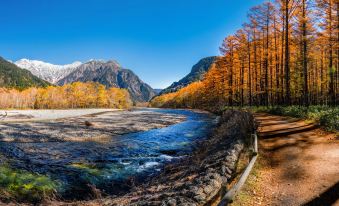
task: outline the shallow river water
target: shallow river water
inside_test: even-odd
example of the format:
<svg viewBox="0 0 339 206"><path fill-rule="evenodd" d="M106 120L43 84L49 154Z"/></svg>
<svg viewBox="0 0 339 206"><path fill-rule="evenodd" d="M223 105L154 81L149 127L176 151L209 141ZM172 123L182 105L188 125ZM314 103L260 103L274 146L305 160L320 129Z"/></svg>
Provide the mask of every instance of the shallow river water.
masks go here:
<svg viewBox="0 0 339 206"><path fill-rule="evenodd" d="M159 109L147 109L147 111L158 113L165 113L186 116L186 120L182 122L162 128L116 136L102 142L98 141L72 142L52 142L20 143L16 142L1 143L0 149L7 154L12 154L10 160L10 164L14 167L48 175L62 184L65 191L69 186L76 190L74 184L79 186L91 184L110 193L117 193L114 191L108 192L112 186L118 182L122 182L133 177L145 175L150 175L159 172L165 164L188 155L197 143L207 137L211 131L215 123L215 116L209 114L196 112L185 110Z"/></svg>

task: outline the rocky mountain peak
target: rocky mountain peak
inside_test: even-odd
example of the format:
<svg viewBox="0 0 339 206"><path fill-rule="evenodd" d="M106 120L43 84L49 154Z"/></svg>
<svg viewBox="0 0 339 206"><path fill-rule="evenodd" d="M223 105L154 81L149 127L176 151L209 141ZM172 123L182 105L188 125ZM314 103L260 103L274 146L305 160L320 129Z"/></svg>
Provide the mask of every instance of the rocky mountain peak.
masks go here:
<svg viewBox="0 0 339 206"><path fill-rule="evenodd" d="M15 64L19 67L23 69L29 70L32 74L42 79L54 84L55 83L66 76L82 64L80 61L76 61L70 64L60 65L53 64L46 62L45 62L38 60L32 60L24 58L13 63Z"/></svg>

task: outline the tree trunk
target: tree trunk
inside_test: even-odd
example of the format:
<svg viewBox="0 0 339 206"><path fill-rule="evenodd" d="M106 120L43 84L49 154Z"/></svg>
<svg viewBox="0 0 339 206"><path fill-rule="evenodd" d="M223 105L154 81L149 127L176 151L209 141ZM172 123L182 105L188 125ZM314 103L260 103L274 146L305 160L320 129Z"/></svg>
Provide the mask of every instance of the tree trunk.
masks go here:
<svg viewBox="0 0 339 206"><path fill-rule="evenodd" d="M333 39L332 22L332 0L330 0L329 3L329 14L328 18L329 22L329 59L329 69L330 77L329 90L329 94L331 101L331 105L334 106L335 104L334 84L334 77L333 60L333 47L332 42L333 44L332 37Z"/></svg>
<svg viewBox="0 0 339 206"><path fill-rule="evenodd" d="M303 99L304 103L305 106L309 106L309 100L308 81L308 77L307 58L307 41L306 20L306 0L302 0L302 37L303 51L302 56L303 54L303 59L302 63L303 67L304 83L304 95Z"/></svg>
<svg viewBox="0 0 339 206"><path fill-rule="evenodd" d="M279 95L279 88L280 90L279 85L280 87L279 82L279 65L278 54L277 39L277 35L276 20L274 16L274 39L275 55L275 64L276 80L276 103L279 103L280 100Z"/></svg>
<svg viewBox="0 0 339 206"><path fill-rule="evenodd" d="M291 103L290 84L290 77L289 58L289 0L285 0L285 86L286 96L286 100L285 104L290 105Z"/></svg>
<svg viewBox="0 0 339 206"><path fill-rule="evenodd" d="M265 97L264 102L265 100L265 106L268 106L269 102L269 98L268 89L269 88L268 83L268 66L269 59L268 61L269 45L269 16L267 16L266 19L266 37L265 54L265 58L264 62L265 66ZM269 14L269 11L266 12Z"/></svg>
<svg viewBox="0 0 339 206"><path fill-rule="evenodd" d="M250 39L248 36L248 83L249 99L249 106L252 106L252 86L251 71L251 48Z"/></svg>

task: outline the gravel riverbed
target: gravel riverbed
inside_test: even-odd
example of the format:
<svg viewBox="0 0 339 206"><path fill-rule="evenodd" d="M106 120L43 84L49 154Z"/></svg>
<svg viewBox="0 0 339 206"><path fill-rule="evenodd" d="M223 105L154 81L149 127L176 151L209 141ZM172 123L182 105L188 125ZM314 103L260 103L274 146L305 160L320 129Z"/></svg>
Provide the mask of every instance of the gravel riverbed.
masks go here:
<svg viewBox="0 0 339 206"><path fill-rule="evenodd" d="M182 115L163 113L158 113L148 110L135 110L131 111L119 110L95 109L80 109L76 110L15 110L7 112L7 116L0 121L0 141L5 142L48 142L71 141L86 141L90 140L97 141L104 141L114 136L130 133L165 127L169 125L178 123L185 120L186 116Z"/></svg>

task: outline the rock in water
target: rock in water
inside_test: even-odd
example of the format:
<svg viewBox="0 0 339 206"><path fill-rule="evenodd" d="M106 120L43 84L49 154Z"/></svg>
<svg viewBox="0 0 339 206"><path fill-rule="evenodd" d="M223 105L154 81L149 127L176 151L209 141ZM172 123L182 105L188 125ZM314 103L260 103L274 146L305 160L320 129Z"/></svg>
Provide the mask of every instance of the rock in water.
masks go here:
<svg viewBox="0 0 339 206"><path fill-rule="evenodd" d="M87 127L94 126L94 124L88 121L85 121L85 124Z"/></svg>

